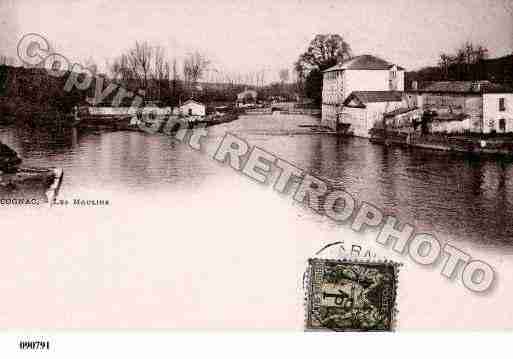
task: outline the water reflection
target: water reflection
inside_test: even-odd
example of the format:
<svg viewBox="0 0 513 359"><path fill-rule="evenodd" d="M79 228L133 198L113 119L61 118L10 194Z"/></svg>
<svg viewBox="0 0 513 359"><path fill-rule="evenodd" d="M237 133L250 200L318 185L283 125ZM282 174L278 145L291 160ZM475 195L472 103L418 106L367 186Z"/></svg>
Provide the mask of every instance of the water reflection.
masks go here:
<svg viewBox="0 0 513 359"><path fill-rule="evenodd" d="M422 231L434 231L454 239L465 238L486 243L510 243L513 236L513 166L511 161L442 154L374 145L363 139L310 134L308 130L297 125L317 123L315 119L304 116L254 116L211 128L207 146L214 146L227 130L245 139L252 145L257 145L304 169L330 182L333 187L347 190L360 200L368 201L384 209L386 213L397 215L404 222L415 224ZM138 193L145 198L150 190L179 190L193 194L198 187L208 185L211 178L235 174L225 170L205 154L193 151L185 146L174 143L165 136L131 132L81 132L71 128L54 131L10 127L0 129L0 140L14 148L27 164L38 166L59 166L65 169L65 179L61 192L62 196L71 195L85 189L113 189Z"/></svg>

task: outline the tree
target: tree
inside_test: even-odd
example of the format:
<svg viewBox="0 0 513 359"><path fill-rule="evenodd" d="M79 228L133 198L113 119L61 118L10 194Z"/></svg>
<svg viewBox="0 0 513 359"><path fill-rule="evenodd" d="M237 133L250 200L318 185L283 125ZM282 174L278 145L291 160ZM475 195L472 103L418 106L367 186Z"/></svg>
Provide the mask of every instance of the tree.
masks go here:
<svg viewBox="0 0 513 359"><path fill-rule="evenodd" d="M305 95L320 104L322 95L322 71L350 58L351 56L351 50L349 45L339 34L317 34L310 43L306 52L300 55L294 66L299 82L298 88L304 88Z"/></svg>
<svg viewBox="0 0 513 359"><path fill-rule="evenodd" d="M143 42L136 41L134 47L128 50L123 54L113 60L112 64L108 64L108 70L112 78L120 82L127 87L135 81L135 84L138 89L142 89L146 92L148 92L149 82L152 76L152 71L154 68L154 60L155 48L145 41Z"/></svg>
<svg viewBox="0 0 513 359"><path fill-rule="evenodd" d="M126 54L122 54L114 59L111 64L109 61L107 64L107 68L109 72L111 78L117 81L125 87L127 87L129 82L132 78L132 74L128 62L128 57Z"/></svg>
<svg viewBox="0 0 513 359"><path fill-rule="evenodd" d="M444 79L453 80L469 81L476 80L480 80L484 76L482 66L482 61L486 58L488 50L480 44L476 45L470 42L466 42L457 49L454 54L441 53L438 66Z"/></svg>
<svg viewBox="0 0 513 359"><path fill-rule="evenodd" d="M210 62L202 53L196 51L196 52L188 54L184 61L183 67L184 79L187 89L187 90L191 91L201 77L208 66Z"/></svg>
<svg viewBox="0 0 513 359"><path fill-rule="evenodd" d="M438 64L439 68L444 80L448 79L449 75L449 67L451 63L451 56L447 54L443 53L440 55L440 59Z"/></svg>
<svg viewBox="0 0 513 359"><path fill-rule="evenodd" d="M289 78L289 70L287 69L283 69L279 71L279 77L282 84L286 82L288 82Z"/></svg>
<svg viewBox="0 0 513 359"><path fill-rule="evenodd" d="M175 97L179 94L179 81L176 60L171 64L167 58L165 50L162 46L150 44L146 41L141 42L137 41L134 46L126 51L111 62L107 62L107 67L109 74L116 82L147 99L157 100L173 104L179 103ZM142 93L137 91L141 89L145 91ZM171 82L171 74L173 77Z"/></svg>
<svg viewBox="0 0 513 359"><path fill-rule="evenodd" d="M318 69L313 69L307 74L305 81L305 87L304 89L306 97L312 99L316 104L320 104L322 100L322 83L323 79L322 72Z"/></svg>
<svg viewBox="0 0 513 359"><path fill-rule="evenodd" d="M298 61L297 60L294 64L294 71L296 75L296 80L297 78L296 85L299 94L305 94L306 71L303 64Z"/></svg>
<svg viewBox="0 0 513 359"><path fill-rule="evenodd" d="M310 43L307 51L300 55L296 68L300 67L307 71L311 70L314 68L318 69L322 71L326 69L350 58L351 54L351 50L349 45L339 34L317 34Z"/></svg>
<svg viewBox="0 0 513 359"><path fill-rule="evenodd" d="M169 97L168 89L169 90L170 69L169 62L165 58L165 53L164 49L160 46L155 46L153 53L154 53L153 60L153 71L152 78L154 82L156 88L156 92L155 97L160 101L164 97Z"/></svg>
<svg viewBox="0 0 513 359"><path fill-rule="evenodd" d="M171 91L171 103L174 107L178 104L183 91L182 90L176 59L173 59L172 66L172 70Z"/></svg>
<svg viewBox="0 0 513 359"><path fill-rule="evenodd" d="M152 59L154 53L154 49L147 41L141 42L136 41L135 46L129 50L127 58L128 58L128 62L129 68L133 77L138 81L139 87L143 89L147 92L148 88L148 80L150 76Z"/></svg>

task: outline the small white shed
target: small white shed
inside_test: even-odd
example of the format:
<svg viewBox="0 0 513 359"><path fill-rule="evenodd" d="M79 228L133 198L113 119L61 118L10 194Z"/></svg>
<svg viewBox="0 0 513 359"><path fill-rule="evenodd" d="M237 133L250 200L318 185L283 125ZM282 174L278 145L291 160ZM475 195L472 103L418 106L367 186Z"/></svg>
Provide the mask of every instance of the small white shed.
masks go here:
<svg viewBox="0 0 513 359"><path fill-rule="evenodd" d="M199 102L197 102L193 100L187 100L186 102L182 104L179 108L179 112L182 114L192 116L205 116L206 114L206 109L205 105Z"/></svg>

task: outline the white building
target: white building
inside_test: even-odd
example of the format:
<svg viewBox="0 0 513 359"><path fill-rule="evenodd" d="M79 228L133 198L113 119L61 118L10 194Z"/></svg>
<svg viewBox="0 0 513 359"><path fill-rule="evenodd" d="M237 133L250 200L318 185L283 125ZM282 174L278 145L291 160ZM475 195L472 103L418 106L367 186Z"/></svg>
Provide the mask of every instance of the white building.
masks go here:
<svg viewBox="0 0 513 359"><path fill-rule="evenodd" d="M403 97L403 93L399 91L353 91L346 99L343 104L342 110L339 114L339 122L347 126L348 124L347 132L356 136L369 138L371 128L380 127L384 114L404 107Z"/></svg>
<svg viewBox="0 0 513 359"><path fill-rule="evenodd" d="M327 69L323 73L322 104L322 123L336 129L337 119L337 113L341 111L341 107L346 98L354 91L404 91L404 70L403 68L372 55L362 55L349 60Z"/></svg>
<svg viewBox="0 0 513 359"><path fill-rule="evenodd" d="M205 116L206 114L206 109L205 105L199 102L198 102L191 99L185 102L180 106L174 110L174 114L180 114L190 116Z"/></svg>
<svg viewBox="0 0 513 359"><path fill-rule="evenodd" d="M138 113L146 114L163 115L168 115L172 113L171 107L158 107L152 104L149 104L143 107L94 107L92 106L87 108L88 114L92 115L101 116L112 116L135 115Z"/></svg>
<svg viewBox="0 0 513 359"><path fill-rule="evenodd" d="M427 124L428 132L431 133L443 133L454 134L463 133L469 130L472 126L472 121L470 116L465 114L456 114L446 113L444 114L439 114L434 118Z"/></svg>
<svg viewBox="0 0 513 359"><path fill-rule="evenodd" d="M237 95L237 102L243 102L247 100L254 101L252 102L256 101L257 97L257 93L255 90L251 90L245 89L244 91L238 94Z"/></svg>
<svg viewBox="0 0 513 359"><path fill-rule="evenodd" d="M513 132L513 89L508 89L504 88L483 93L483 132L488 133L494 131L502 133L507 132Z"/></svg>
<svg viewBox="0 0 513 359"><path fill-rule="evenodd" d="M505 85L492 83L488 81L442 81L433 83L423 88L406 92L406 97L411 100L413 104L425 111L429 111L434 114L433 121L440 120L444 121L446 117L457 117L463 115L470 121L461 122L461 126L466 126L463 130L479 133L485 133L496 132L500 133L513 132L513 88Z"/></svg>
<svg viewBox="0 0 513 359"><path fill-rule="evenodd" d="M416 107L413 107L412 108L403 95L403 105L406 100L406 106L401 107L397 109L387 112L383 114L383 123L379 126L375 126L378 128L390 130L397 132L407 133L411 133L415 131L415 130L421 122L422 116L422 110Z"/></svg>

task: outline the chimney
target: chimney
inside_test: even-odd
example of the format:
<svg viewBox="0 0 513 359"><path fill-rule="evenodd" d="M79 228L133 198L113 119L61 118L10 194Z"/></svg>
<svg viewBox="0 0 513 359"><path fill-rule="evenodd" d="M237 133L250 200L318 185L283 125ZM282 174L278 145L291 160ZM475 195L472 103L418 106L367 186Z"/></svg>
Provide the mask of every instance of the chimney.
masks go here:
<svg viewBox="0 0 513 359"><path fill-rule="evenodd" d="M412 80L411 86L412 90L418 90L418 83L415 79L413 82Z"/></svg>

